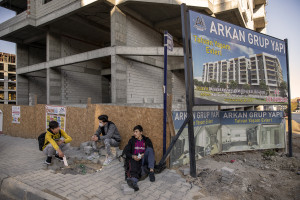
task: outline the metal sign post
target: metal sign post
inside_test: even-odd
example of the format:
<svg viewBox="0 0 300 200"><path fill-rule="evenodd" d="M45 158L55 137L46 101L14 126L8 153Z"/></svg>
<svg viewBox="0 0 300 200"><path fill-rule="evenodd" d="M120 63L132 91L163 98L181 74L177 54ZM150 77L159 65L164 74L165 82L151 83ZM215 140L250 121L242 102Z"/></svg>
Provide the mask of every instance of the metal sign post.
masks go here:
<svg viewBox="0 0 300 200"><path fill-rule="evenodd" d="M289 144L288 142L289 148L289 157L291 157L293 156L292 147L292 123L291 106L291 101L290 84L289 67L288 50L288 39L283 40L285 41L286 54L287 72L287 76L288 94L288 138Z"/></svg>
<svg viewBox="0 0 300 200"><path fill-rule="evenodd" d="M166 133L167 115L167 54L168 50L173 51L173 37L166 31L164 31L164 84L163 88L164 98L164 107L163 124L163 155L165 155L166 151Z"/></svg>
<svg viewBox="0 0 300 200"><path fill-rule="evenodd" d="M195 150L194 128L193 125L193 89L194 91L193 84L193 72L192 68L190 47L189 18L185 4L181 4L181 14L182 28L183 44L184 54L185 74L186 96L187 116L188 114L189 119L188 124L188 132L189 146L190 168L190 174L192 177L196 177L196 171Z"/></svg>

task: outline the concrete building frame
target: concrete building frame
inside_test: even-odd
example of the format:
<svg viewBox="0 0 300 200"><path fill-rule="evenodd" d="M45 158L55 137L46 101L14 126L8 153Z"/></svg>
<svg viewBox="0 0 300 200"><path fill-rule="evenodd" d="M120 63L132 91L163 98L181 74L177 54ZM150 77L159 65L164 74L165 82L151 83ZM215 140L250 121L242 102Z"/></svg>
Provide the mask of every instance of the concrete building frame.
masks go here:
<svg viewBox="0 0 300 200"><path fill-rule="evenodd" d="M37 96L37 103L61 105L80 104L85 104L90 96L93 103L115 103L128 104L163 103L162 87L163 83L163 31L167 30L173 36L175 47L173 52L169 52L168 75L168 93L173 95L173 103L184 103L185 99L184 70L181 27L180 4L185 2L189 8L197 12L204 13L225 21L260 32L265 33L266 29L265 8L267 0L233 0L229 1L213 0L188 1L184 0L65 0L29 0L1 0L0 6L16 11L16 16L0 24L0 39L17 43L17 104L22 105L32 104L33 96Z"/></svg>

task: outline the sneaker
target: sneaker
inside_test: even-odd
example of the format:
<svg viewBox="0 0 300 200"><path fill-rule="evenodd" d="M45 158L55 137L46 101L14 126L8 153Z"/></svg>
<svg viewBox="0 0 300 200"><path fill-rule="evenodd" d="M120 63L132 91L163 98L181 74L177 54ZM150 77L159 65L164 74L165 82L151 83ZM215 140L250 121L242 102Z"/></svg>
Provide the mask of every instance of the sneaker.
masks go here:
<svg viewBox="0 0 300 200"><path fill-rule="evenodd" d="M93 153L89 156L86 158L89 160L99 159L99 153L95 152Z"/></svg>
<svg viewBox="0 0 300 200"><path fill-rule="evenodd" d="M134 189L134 191L138 191L139 189L139 188L136 182L135 182L130 178L128 178L127 181L128 186Z"/></svg>
<svg viewBox="0 0 300 200"><path fill-rule="evenodd" d="M151 182L155 182L155 179L154 172L150 172L149 174L149 178Z"/></svg>
<svg viewBox="0 0 300 200"><path fill-rule="evenodd" d="M51 163L52 157L50 156L51 157L47 157L47 158L44 162L44 164L50 165Z"/></svg>
<svg viewBox="0 0 300 200"><path fill-rule="evenodd" d="M113 160L113 158L109 156L108 156L104 162L103 165L106 166L110 164Z"/></svg>
<svg viewBox="0 0 300 200"><path fill-rule="evenodd" d="M55 158L62 162L63 162L63 158L59 157L58 154L55 154Z"/></svg>

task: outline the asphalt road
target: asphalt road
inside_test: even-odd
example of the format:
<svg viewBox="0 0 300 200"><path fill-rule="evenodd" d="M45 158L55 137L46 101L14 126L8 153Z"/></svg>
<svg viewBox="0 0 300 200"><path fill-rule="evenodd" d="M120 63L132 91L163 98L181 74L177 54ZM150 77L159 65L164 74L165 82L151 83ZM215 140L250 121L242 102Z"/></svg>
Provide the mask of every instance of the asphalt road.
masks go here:
<svg viewBox="0 0 300 200"><path fill-rule="evenodd" d="M300 123L300 112L299 114L293 113L292 114L292 119L299 123Z"/></svg>

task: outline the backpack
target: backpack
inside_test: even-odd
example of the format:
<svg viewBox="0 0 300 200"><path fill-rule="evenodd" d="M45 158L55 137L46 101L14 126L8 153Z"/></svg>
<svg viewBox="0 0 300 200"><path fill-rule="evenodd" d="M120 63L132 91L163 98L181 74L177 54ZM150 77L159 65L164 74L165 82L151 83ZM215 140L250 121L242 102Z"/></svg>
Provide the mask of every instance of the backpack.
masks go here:
<svg viewBox="0 0 300 200"><path fill-rule="evenodd" d="M42 150L43 147L45 142L45 138L46 132L43 133L38 136L38 138L39 150L42 151L43 149Z"/></svg>
<svg viewBox="0 0 300 200"><path fill-rule="evenodd" d="M45 138L46 132L45 132L41 134L40 134L38 138L39 150L42 151L43 151L43 147L45 143ZM61 131L59 130L60 138L61 136Z"/></svg>

